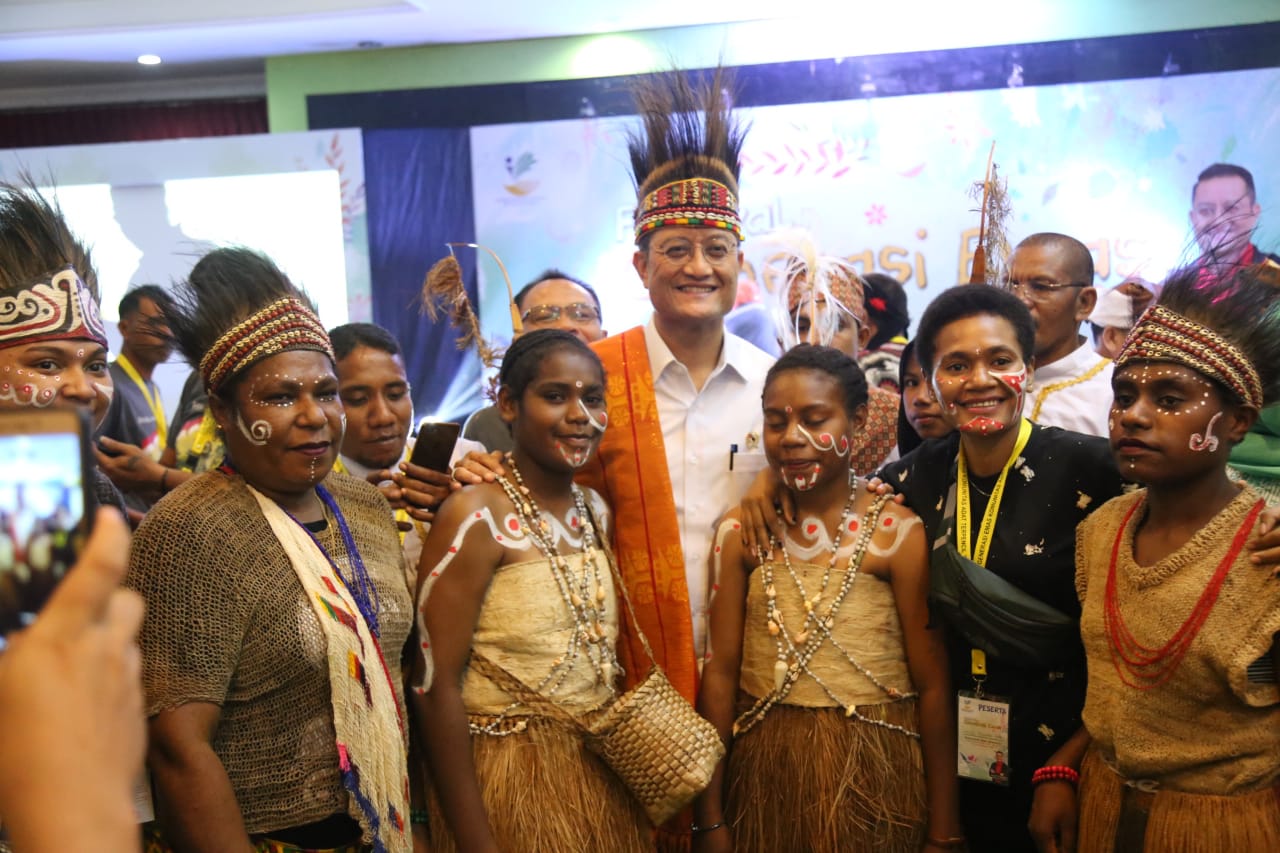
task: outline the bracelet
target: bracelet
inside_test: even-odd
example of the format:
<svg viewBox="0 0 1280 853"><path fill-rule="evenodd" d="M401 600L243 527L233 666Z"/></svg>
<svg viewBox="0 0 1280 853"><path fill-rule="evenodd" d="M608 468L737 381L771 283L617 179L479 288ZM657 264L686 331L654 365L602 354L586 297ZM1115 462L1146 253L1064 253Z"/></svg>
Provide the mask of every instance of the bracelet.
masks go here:
<svg viewBox="0 0 1280 853"><path fill-rule="evenodd" d="M703 827L695 825L691 827L691 832L695 834L707 833L725 827L724 821L720 821L713 824Z"/></svg>
<svg viewBox="0 0 1280 853"><path fill-rule="evenodd" d="M1034 786L1045 782L1056 781L1068 782L1073 786L1077 786L1079 782L1079 772L1073 768L1066 766L1045 766L1034 771L1031 782Z"/></svg>
<svg viewBox="0 0 1280 853"><path fill-rule="evenodd" d="M940 838L932 836L926 838L927 844L945 849L960 849L964 847L967 839L963 836L958 836L946 838Z"/></svg>
<svg viewBox="0 0 1280 853"><path fill-rule="evenodd" d="M167 480L167 476L169 472L169 468L165 467L162 470L162 476L160 480L160 486L162 494L168 492Z"/></svg>

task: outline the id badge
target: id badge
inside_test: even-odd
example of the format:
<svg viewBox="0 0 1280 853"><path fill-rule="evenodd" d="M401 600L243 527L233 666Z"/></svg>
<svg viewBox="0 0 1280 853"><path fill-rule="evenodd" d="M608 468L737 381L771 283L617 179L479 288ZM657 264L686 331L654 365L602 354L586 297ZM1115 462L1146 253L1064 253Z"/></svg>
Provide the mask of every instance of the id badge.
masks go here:
<svg viewBox="0 0 1280 853"><path fill-rule="evenodd" d="M1002 698L984 694L980 697L971 691L958 692L957 734L958 758L958 777L1004 786L1008 786L1010 774L1009 731L1010 704Z"/></svg>

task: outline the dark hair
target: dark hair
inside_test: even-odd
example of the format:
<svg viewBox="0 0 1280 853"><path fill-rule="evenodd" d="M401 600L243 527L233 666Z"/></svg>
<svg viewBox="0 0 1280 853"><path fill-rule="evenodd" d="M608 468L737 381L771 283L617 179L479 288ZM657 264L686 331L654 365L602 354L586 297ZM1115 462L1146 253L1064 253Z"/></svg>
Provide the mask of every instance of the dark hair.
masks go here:
<svg viewBox="0 0 1280 853"><path fill-rule="evenodd" d="M45 198L38 190L30 175L22 174L20 183L0 182L0 293L25 289L40 281L46 281L66 267L72 267L89 290L95 302L99 299L97 278L89 252L69 229L59 206Z"/></svg>
<svg viewBox="0 0 1280 853"><path fill-rule="evenodd" d="M899 457L904 456L923 443L923 438L914 430L907 417L907 406L904 398L907 369L909 362L917 360L916 347L916 341L912 340L905 344L900 355L898 377L900 392L900 403L898 407L897 424L897 441Z"/></svg>
<svg viewBox="0 0 1280 853"><path fill-rule="evenodd" d="M597 367L604 379L604 368L597 354L575 334L558 329L539 329L524 334L514 340L503 356L498 376L499 387L506 390L513 400L519 400L531 382L537 377L541 362L552 353L561 349L570 349L589 358Z"/></svg>
<svg viewBox="0 0 1280 853"><path fill-rule="evenodd" d="M518 309L523 313L525 300L530 292L538 285L547 281L556 280L566 280L582 288L588 293L595 305L597 313L602 313L600 301L596 292L591 286L584 281L569 275L555 268L549 268L515 294L514 301Z"/></svg>
<svg viewBox="0 0 1280 853"><path fill-rule="evenodd" d="M1243 181L1251 201L1256 203L1256 191L1254 179L1251 173L1248 169L1237 165L1224 163L1215 163L1204 169L1198 176L1196 181L1193 185L1191 196L1192 201L1194 205L1195 194L1200 183L1207 180L1226 177L1238 177Z"/></svg>
<svg viewBox="0 0 1280 853"><path fill-rule="evenodd" d="M131 288L125 293L118 306L118 315L121 320L134 314L139 310L141 302L144 298L150 300L159 310L162 316L167 314L172 306L172 300L168 292L163 288L154 284L143 284Z"/></svg>
<svg viewBox="0 0 1280 853"><path fill-rule="evenodd" d="M765 391L780 374L796 370L812 370L828 374L841 390L845 410L851 417L859 406L865 405L868 400L868 386L863 372L857 363L846 353L831 347L802 343L788 350L772 365L766 376L764 385Z"/></svg>
<svg viewBox="0 0 1280 853"><path fill-rule="evenodd" d="M1264 403L1268 405L1280 399L1280 269L1265 263L1234 268L1220 277L1206 281L1198 265L1175 270L1164 283L1158 304L1212 330L1238 348L1251 363L1261 379ZM1215 382L1225 399L1240 403L1238 394Z"/></svg>
<svg viewBox="0 0 1280 853"><path fill-rule="evenodd" d="M268 256L252 249L233 247L212 250L198 261L185 281L177 285L173 294L172 310L166 315L173 339L186 361L198 370L200 361L224 333L259 310L284 297L294 297L314 311L314 305L304 292L297 288ZM233 392L239 376L251 365L246 365L218 390L225 400Z"/></svg>
<svg viewBox="0 0 1280 853"><path fill-rule="evenodd" d="M393 356L402 356L402 350L396 339L385 329L375 324L359 322L337 326L328 331L337 361L344 359L359 347L366 347L384 352Z"/></svg>
<svg viewBox="0 0 1280 853"><path fill-rule="evenodd" d="M1094 287L1095 268L1092 255L1088 247L1081 241L1068 235L1052 232L1039 232L1029 236L1015 246L1015 252L1022 247L1044 247L1058 249L1064 253L1072 283L1081 283L1088 287Z"/></svg>
<svg viewBox="0 0 1280 853"><path fill-rule="evenodd" d="M867 312L877 328L876 334L869 340L867 349L876 350L897 336L905 335L910 323L910 318L906 293L901 283L889 275L874 272L862 276L865 303Z"/></svg>
<svg viewBox="0 0 1280 853"><path fill-rule="evenodd" d="M915 340L919 364L925 376L931 376L936 355L936 338L944 327L958 320L980 315L990 315L1005 319L1013 328L1023 360L1030 365L1034 351L1035 325L1029 310L1021 300L1008 291L990 285L975 284L954 286L943 291L926 309L920 321Z"/></svg>

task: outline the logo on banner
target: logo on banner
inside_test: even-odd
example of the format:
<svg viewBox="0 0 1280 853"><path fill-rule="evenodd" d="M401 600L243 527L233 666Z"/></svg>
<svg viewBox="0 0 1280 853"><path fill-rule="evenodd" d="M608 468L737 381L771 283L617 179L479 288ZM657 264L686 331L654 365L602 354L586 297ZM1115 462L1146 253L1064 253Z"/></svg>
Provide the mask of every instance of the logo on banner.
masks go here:
<svg viewBox="0 0 1280 853"><path fill-rule="evenodd" d="M508 156L505 160L505 167L510 180L504 184L504 189L510 194L521 197L529 195L537 189L540 182L527 176L537 162L532 152L526 151L515 157Z"/></svg>

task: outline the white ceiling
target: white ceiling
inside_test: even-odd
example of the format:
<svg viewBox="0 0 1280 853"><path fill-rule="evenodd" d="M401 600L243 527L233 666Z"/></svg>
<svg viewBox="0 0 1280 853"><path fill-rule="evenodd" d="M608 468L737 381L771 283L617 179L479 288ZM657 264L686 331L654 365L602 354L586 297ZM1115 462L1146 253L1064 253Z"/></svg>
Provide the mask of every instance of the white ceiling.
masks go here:
<svg viewBox="0 0 1280 853"><path fill-rule="evenodd" d="M776 0L737 0L732 4L691 3L686 0L650 0L629 3L607 0L257 0L0 0L0 108L60 103L120 100L122 96L156 97L213 84L226 94L261 93L263 59L269 56L395 46L488 41L587 34L760 19L779 15ZM145 68L135 61L144 52L161 56L164 64Z"/></svg>

